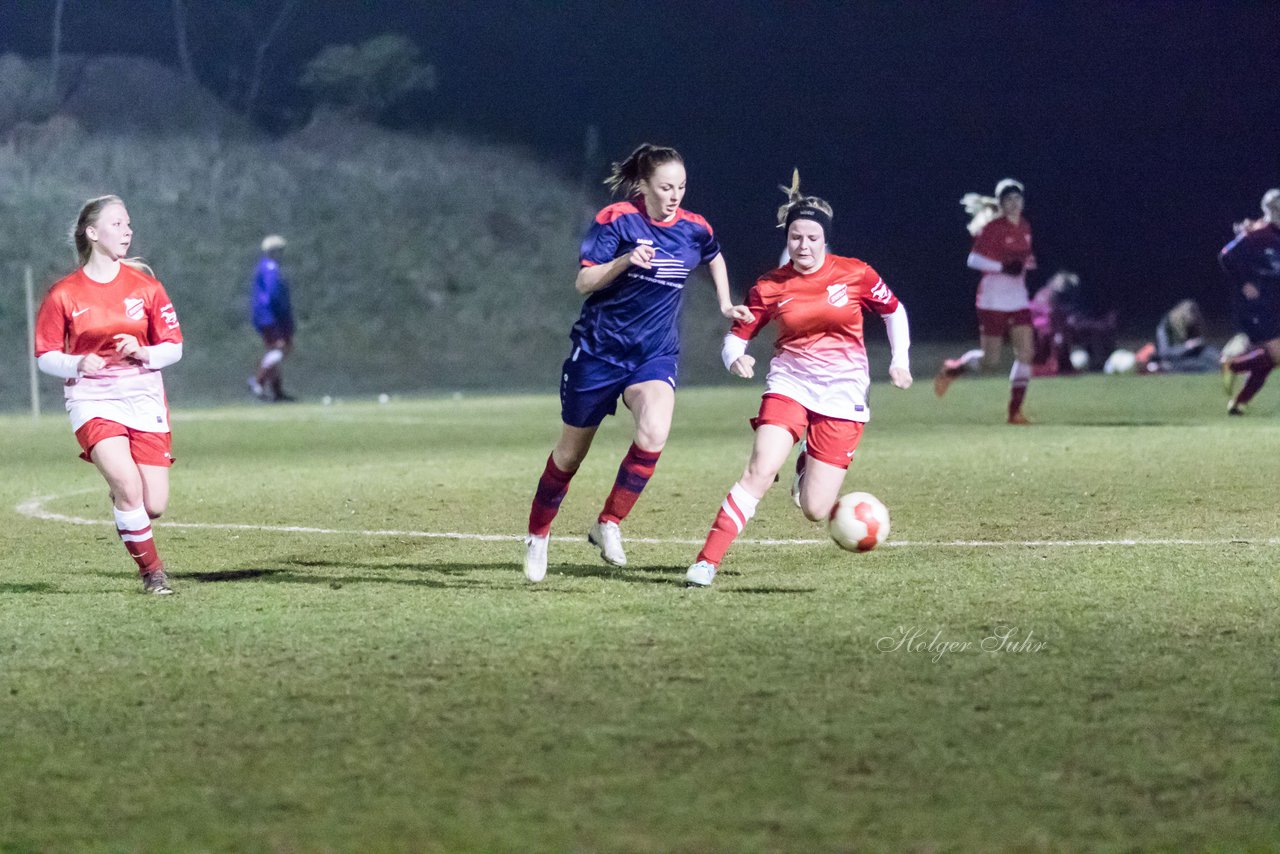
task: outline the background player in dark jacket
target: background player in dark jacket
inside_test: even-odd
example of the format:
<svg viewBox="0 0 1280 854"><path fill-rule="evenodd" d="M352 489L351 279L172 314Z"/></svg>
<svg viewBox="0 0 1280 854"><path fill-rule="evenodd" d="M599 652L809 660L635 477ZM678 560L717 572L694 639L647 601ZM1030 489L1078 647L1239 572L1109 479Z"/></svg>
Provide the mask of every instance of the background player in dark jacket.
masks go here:
<svg viewBox="0 0 1280 854"><path fill-rule="evenodd" d="M281 365L293 347L294 321L288 284L281 268L281 258L288 241L275 234L265 237L262 243L262 254L255 270L252 287L252 323L262 338L265 350L255 373L249 380L250 391L257 397L264 400L285 401L294 399L283 391Z"/></svg>

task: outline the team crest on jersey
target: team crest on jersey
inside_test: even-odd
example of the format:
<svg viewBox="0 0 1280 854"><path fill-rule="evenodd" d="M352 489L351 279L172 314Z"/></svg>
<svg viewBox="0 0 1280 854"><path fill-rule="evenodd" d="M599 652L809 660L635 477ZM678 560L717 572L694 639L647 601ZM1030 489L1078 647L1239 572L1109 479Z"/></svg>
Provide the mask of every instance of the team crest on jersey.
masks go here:
<svg viewBox="0 0 1280 854"><path fill-rule="evenodd" d="M827 286L828 298L828 303L835 307L842 307L848 304L848 284L840 283Z"/></svg>
<svg viewBox="0 0 1280 854"><path fill-rule="evenodd" d="M167 326L171 329L177 328L179 324L175 309L173 308L172 303L168 303L160 308L160 314Z"/></svg>
<svg viewBox="0 0 1280 854"><path fill-rule="evenodd" d="M126 315L133 320L142 320L145 316L145 304L143 299L137 298L124 298L124 304Z"/></svg>

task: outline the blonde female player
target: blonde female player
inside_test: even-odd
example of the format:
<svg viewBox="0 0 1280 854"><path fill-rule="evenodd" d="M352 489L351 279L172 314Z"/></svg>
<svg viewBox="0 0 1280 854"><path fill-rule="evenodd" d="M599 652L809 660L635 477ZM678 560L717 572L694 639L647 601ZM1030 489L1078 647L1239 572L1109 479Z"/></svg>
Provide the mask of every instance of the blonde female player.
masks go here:
<svg viewBox="0 0 1280 854"><path fill-rule="evenodd" d="M892 352L889 374L894 386L905 389L912 384L908 355L910 333L905 309L872 267L859 260L826 253L826 246L831 234L832 208L820 198L800 195L797 173L777 217L786 230L790 262L760 278L747 297L750 320L737 320L724 340L722 356L726 368L737 377L752 378L755 360L746 353L747 344L767 323L776 322L779 328L759 415L751 421L756 433L751 454L742 478L731 488L686 579L691 586L709 587L728 547L752 517L759 501L774 481L795 443L803 441L793 493L804 515L814 522L828 518L871 413L866 401L870 378L863 333L864 308L884 317Z"/></svg>
<svg viewBox="0 0 1280 854"><path fill-rule="evenodd" d="M165 291L145 265L127 255L133 237L128 212L118 196L105 196L89 200L81 210L72 233L79 269L54 284L41 304L36 325L35 354L41 371L66 379L64 395L73 430L82 450L81 457L96 466L108 484L118 533L139 569L146 594L165 595L173 593L153 538L150 521L165 512L169 497L168 468L172 463L168 409L160 370L181 359L182 337L178 318Z"/></svg>
<svg viewBox="0 0 1280 854"><path fill-rule="evenodd" d="M952 382L976 363L983 370L991 370L998 364L1004 341L1007 336L1015 354L1010 376L1010 397L1007 409L1008 424L1026 425L1031 423L1021 410L1031 376L1034 356L1034 333L1025 273L1035 268L1030 225L1023 216L1024 186L1019 182L1008 177L997 184L994 198L970 192L960 201L972 218L968 230L975 239L966 266L982 273L977 290L976 302L980 335L980 348L944 362L934 379L934 391L941 398Z"/></svg>
<svg viewBox="0 0 1280 854"><path fill-rule="evenodd" d="M645 143L614 167L605 184L626 199L601 209L583 241L575 289L586 297L580 316L571 331L571 350L561 369L561 434L545 465L531 502L524 568L527 579L537 583L546 576L550 525L604 418L615 412L619 396L635 418L635 438L618 471L615 483L587 537L608 565L626 565L619 523L627 516L653 473L671 428L678 372L679 338L678 319L687 279L697 266L708 265L722 314L729 318L747 317L746 307L732 305L726 264L711 227L704 218L681 207L686 188L686 169L678 150Z"/></svg>

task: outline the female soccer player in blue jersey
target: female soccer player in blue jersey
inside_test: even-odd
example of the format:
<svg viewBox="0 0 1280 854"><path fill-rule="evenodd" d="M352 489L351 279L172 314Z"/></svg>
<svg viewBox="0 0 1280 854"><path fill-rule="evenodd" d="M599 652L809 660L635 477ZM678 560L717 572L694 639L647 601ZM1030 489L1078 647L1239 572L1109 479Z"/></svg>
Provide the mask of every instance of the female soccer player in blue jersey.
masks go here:
<svg viewBox="0 0 1280 854"><path fill-rule="evenodd" d="M615 413L619 395L636 420L635 438L619 469L614 486L588 536L609 565L626 565L619 524L630 511L652 474L667 439L673 415L679 350L678 319L686 280L698 265L708 264L723 316L733 319L751 319L746 307L732 305L726 264L708 221L680 207L687 186L683 157L674 149L645 143L614 167L605 184L626 199L601 209L583 241L575 288L587 298L571 333L571 351L561 370L562 432L540 478L531 506L524 568L527 579L536 582L545 578L550 525L604 418Z"/></svg>

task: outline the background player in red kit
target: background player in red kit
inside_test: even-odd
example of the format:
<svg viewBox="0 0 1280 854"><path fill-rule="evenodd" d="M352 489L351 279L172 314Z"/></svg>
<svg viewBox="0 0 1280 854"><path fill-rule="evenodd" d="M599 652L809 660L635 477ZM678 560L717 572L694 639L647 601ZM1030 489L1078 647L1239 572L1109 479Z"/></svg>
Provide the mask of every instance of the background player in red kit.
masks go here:
<svg viewBox="0 0 1280 854"><path fill-rule="evenodd" d="M144 264L126 256L133 237L128 213L119 197L105 196L88 201L82 208L72 234L80 269L54 284L41 305L37 319L35 352L40 370L65 379L66 406L84 459L95 464L109 485L117 530L138 567L147 593L164 596L172 592L151 531L151 520L165 512L169 496L168 468L172 463L168 410L160 370L182 358L182 337L178 319L166 292Z"/></svg>
<svg viewBox="0 0 1280 854"><path fill-rule="evenodd" d="M754 375L754 358L745 354L747 342L772 321L780 327L759 413L751 422L756 431L752 453L742 477L729 491L701 550L686 576L689 585L709 586L728 547L745 526L797 442L803 441L793 493L805 516L814 522L829 517L870 413L867 401L870 376L863 334L863 308L883 315L891 346L890 380L904 390L912 384L908 358L909 332L906 311L877 273L866 262L826 253L832 222L832 208L820 198L801 196L795 174L787 203L779 209L779 222L786 227L790 262L760 278L747 297L751 319L736 320L724 343L722 357L728 370L745 379Z"/></svg>
<svg viewBox="0 0 1280 854"><path fill-rule="evenodd" d="M1015 179L1004 179L997 184L994 198L968 193L961 202L972 217L968 229L975 238L966 266L981 272L976 301L980 334L980 349L970 350L958 358L946 360L934 379L935 393L941 398L955 379L977 364L984 370L995 369L1005 338L1009 339L1015 354L1010 376L1011 393L1006 417L1009 424L1030 424L1022 412L1022 406L1031 376L1034 356L1034 336L1025 273L1035 267L1029 223L1023 217L1024 187Z"/></svg>
<svg viewBox="0 0 1280 854"><path fill-rule="evenodd" d="M636 436L618 471L615 484L587 537L608 564L626 565L619 523L629 513L652 474L668 436L673 415L679 351L678 319L687 278L701 263L709 266L722 314L728 317L746 317L746 307L732 305L726 266L713 231L705 219L680 207L687 182L683 159L677 150L645 143L614 167L606 184L627 198L600 211L583 241L575 288L587 298L571 333L572 349L561 370L562 433L543 470L531 505L524 568L527 579L536 582L545 578L550 526L602 420L615 412L619 396L635 418Z"/></svg>

